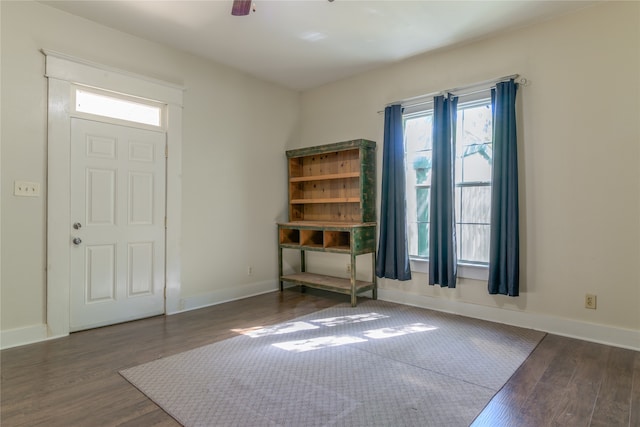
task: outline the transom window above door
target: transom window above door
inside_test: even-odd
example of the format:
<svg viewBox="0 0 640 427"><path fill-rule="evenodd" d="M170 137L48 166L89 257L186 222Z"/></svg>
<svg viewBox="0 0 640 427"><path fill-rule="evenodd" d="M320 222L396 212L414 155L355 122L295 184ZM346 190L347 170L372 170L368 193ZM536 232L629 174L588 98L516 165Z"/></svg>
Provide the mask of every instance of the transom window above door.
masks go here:
<svg viewBox="0 0 640 427"><path fill-rule="evenodd" d="M125 121L145 125L154 128L163 128L164 123L164 105L150 100L143 99L83 86L73 86L73 111L77 114L83 116L97 116L111 120L106 121L118 122Z"/></svg>

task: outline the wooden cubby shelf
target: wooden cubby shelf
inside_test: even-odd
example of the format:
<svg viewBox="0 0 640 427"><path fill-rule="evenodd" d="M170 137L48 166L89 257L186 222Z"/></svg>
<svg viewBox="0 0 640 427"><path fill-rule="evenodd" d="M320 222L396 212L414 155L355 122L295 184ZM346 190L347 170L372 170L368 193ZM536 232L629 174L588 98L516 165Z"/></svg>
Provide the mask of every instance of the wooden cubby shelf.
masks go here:
<svg viewBox="0 0 640 427"><path fill-rule="evenodd" d="M294 229L280 228L279 232L280 240L280 244L295 245L300 245L300 229Z"/></svg>
<svg viewBox="0 0 640 427"><path fill-rule="evenodd" d="M350 250L350 233L343 231L324 231L325 237L324 239L326 248L330 248L346 250Z"/></svg>
<svg viewBox="0 0 640 427"><path fill-rule="evenodd" d="M306 247L310 247L323 248L323 234L322 230L310 229L301 229L301 245Z"/></svg>
<svg viewBox="0 0 640 427"><path fill-rule="evenodd" d="M359 170L355 172L350 172L331 174L326 175L308 176L290 177L290 182L300 182L315 181L332 180L350 178L356 178L360 176Z"/></svg>
<svg viewBox="0 0 640 427"><path fill-rule="evenodd" d="M377 283L375 273L375 240L376 235L375 186L375 142L361 139L332 144L287 151L289 181L289 223L278 223L279 271L280 289L283 290L284 282L333 291L350 295L352 307L356 305L358 293L371 291L373 299L377 298ZM305 251L342 253L350 256L350 278L343 278L306 272ZM292 274L283 275L282 249L294 249L300 251L300 271ZM372 254L371 281L356 280L356 257L362 254Z"/></svg>

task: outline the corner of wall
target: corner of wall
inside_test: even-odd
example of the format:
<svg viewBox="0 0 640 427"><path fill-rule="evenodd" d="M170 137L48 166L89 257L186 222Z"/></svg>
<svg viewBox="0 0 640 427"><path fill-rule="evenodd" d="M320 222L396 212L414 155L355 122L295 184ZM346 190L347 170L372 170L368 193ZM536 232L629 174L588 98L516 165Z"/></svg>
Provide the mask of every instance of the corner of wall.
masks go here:
<svg viewBox="0 0 640 427"><path fill-rule="evenodd" d="M206 293L182 298L179 302L178 307L171 310L167 309L167 315L177 314L182 312L194 310L254 296L275 291L278 287L278 282L269 280L243 285L235 286Z"/></svg>

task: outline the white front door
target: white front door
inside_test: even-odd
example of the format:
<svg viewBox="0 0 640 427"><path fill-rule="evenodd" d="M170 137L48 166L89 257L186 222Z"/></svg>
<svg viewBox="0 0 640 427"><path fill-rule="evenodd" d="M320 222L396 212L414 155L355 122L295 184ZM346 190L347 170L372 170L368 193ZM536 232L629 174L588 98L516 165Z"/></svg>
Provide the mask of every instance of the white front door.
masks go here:
<svg viewBox="0 0 640 427"><path fill-rule="evenodd" d="M165 259L165 148L166 135L162 132L135 128L76 118L71 118L71 198L70 246L70 330L75 331L147 317L164 313Z"/></svg>

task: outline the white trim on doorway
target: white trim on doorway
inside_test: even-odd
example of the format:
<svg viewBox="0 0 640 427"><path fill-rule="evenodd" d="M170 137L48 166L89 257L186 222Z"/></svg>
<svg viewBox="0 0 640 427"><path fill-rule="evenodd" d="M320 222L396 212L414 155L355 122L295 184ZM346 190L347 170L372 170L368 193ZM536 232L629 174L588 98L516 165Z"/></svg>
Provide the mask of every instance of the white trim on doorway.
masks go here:
<svg viewBox="0 0 640 427"><path fill-rule="evenodd" d="M70 222L70 115L73 84L80 84L157 101L167 105L167 118L166 127L168 154L167 162L166 207L167 224L166 238L165 314L179 312L181 280L180 244L181 240L181 187L182 105L184 88L173 84L87 61L49 50L41 50L46 58L45 76L48 80L48 128L47 223L47 339L69 334L70 280L69 234Z"/></svg>

